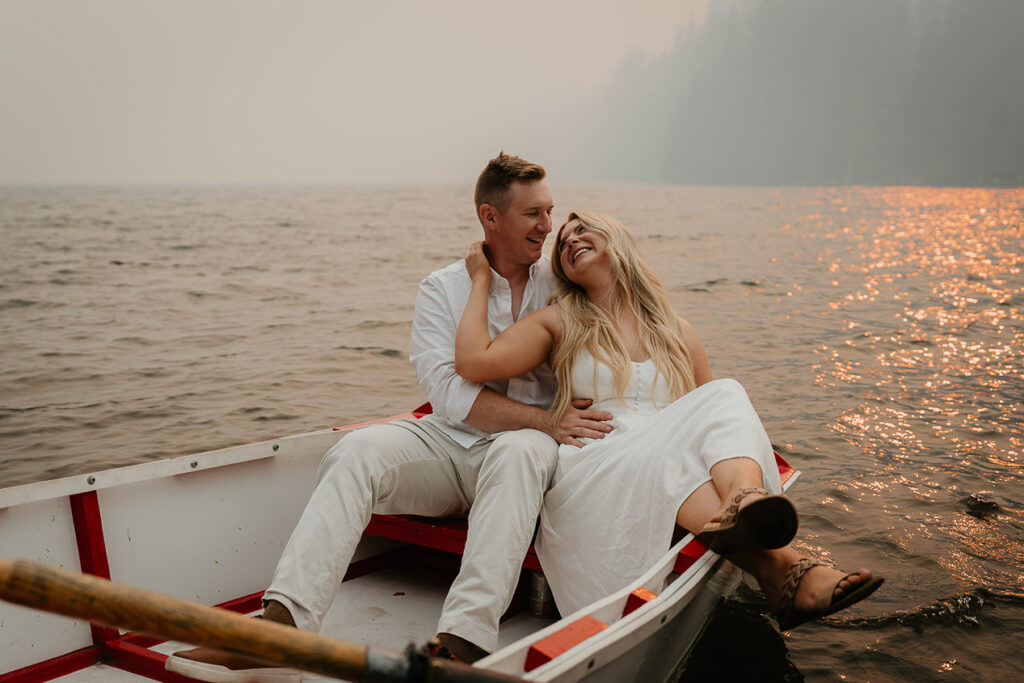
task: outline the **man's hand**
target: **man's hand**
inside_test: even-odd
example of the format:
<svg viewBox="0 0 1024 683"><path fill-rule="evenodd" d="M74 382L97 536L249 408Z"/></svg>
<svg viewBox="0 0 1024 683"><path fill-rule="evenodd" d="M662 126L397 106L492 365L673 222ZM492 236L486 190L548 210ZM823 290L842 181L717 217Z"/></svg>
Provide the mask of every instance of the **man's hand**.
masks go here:
<svg viewBox="0 0 1024 683"><path fill-rule="evenodd" d="M606 422L613 418L609 412L597 410L587 410L593 401L589 399L575 399L558 424L553 425L550 435L560 444L572 445L578 447L585 446L578 438L586 438L601 439L614 428Z"/></svg>
<svg viewBox="0 0 1024 683"><path fill-rule="evenodd" d="M599 439L612 430L612 426L606 423L613 417L609 412L587 409L592 403L591 399L575 399L558 424L552 424L552 413L542 408L519 403L491 389L484 387L479 394L464 422L486 432L496 432L528 428L544 432L558 443L581 447L585 445L577 439L581 437Z"/></svg>

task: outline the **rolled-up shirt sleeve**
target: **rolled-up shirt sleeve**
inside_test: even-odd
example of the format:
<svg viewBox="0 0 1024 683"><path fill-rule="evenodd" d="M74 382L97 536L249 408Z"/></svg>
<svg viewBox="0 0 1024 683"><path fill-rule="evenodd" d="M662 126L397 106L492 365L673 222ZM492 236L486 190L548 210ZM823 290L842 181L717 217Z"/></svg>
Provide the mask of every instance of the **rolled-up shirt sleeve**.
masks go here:
<svg viewBox="0 0 1024 683"><path fill-rule="evenodd" d="M460 422L466 418L484 384L467 381L455 372L454 354L455 338L459 321L455 319L452 304L440 284L429 276L421 282L415 306L410 347L410 359L415 368L420 385L432 404L434 413L449 420Z"/></svg>

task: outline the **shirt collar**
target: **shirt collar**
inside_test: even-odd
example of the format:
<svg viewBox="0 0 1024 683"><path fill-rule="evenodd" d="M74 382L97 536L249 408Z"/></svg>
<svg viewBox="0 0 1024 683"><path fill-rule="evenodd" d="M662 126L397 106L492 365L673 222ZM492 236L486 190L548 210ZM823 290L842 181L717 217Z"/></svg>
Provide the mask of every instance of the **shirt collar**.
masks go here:
<svg viewBox="0 0 1024 683"><path fill-rule="evenodd" d="M541 267L546 267L550 268L549 259L546 255L542 255L539 259L532 264L529 269L529 277L527 287L532 282L536 280ZM509 290L510 286L506 278L491 267L492 274L491 283L489 290L494 291L495 286Z"/></svg>
<svg viewBox="0 0 1024 683"><path fill-rule="evenodd" d="M546 255L541 255L541 257L530 266L530 280L534 279L537 276L539 267L546 267L550 268L549 259Z"/></svg>

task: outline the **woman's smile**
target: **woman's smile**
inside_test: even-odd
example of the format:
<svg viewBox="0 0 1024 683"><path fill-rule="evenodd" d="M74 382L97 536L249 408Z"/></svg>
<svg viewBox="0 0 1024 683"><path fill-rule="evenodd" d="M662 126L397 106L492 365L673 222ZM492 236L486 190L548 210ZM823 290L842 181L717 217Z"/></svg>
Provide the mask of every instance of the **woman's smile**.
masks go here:
<svg viewBox="0 0 1024 683"><path fill-rule="evenodd" d="M575 264L579 257L583 254L592 251L591 247L584 245L580 245L572 251L570 259L572 264Z"/></svg>

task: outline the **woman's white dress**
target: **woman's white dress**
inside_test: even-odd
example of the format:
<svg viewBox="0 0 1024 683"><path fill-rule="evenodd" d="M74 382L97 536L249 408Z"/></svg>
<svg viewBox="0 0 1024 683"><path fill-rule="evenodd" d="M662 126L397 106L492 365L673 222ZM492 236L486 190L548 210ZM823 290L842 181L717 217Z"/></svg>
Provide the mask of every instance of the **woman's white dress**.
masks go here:
<svg viewBox="0 0 1024 683"><path fill-rule="evenodd" d="M765 489L780 493L781 483L771 444L742 385L729 379L711 381L673 402L667 398L667 380L659 379L655 362L633 363L631 378L624 397L617 398L612 371L583 350L573 365L574 396L594 398L593 408L613 413L613 431L602 440L589 440L583 448L561 445L554 485L546 495L535 546L560 612L565 616L638 578L670 548L678 508L698 486L710 480L710 468L719 461L736 457L754 458L762 468Z"/></svg>

